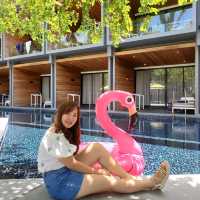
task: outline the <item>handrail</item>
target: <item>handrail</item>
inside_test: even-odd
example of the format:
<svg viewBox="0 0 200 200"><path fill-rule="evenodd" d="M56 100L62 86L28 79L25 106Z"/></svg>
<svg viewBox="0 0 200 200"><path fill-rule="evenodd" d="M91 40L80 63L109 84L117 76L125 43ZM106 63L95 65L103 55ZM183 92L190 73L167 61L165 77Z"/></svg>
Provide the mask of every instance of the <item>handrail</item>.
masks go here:
<svg viewBox="0 0 200 200"><path fill-rule="evenodd" d="M144 95L135 93L132 93L133 97L134 96L136 108L137 108L137 97L139 102L138 109L139 110L144 109Z"/></svg>
<svg viewBox="0 0 200 200"><path fill-rule="evenodd" d="M0 118L1 123L0 136L0 151L1 151L4 141L7 131L8 125L8 118Z"/></svg>
<svg viewBox="0 0 200 200"><path fill-rule="evenodd" d="M80 107L80 95L79 94L71 93L67 93L67 98L70 99L68 98L72 97L72 101L74 102L76 97L78 97L78 103Z"/></svg>
<svg viewBox="0 0 200 200"><path fill-rule="evenodd" d="M5 94L1 94L1 105L4 106L5 106L6 99L7 101L9 99L9 95Z"/></svg>
<svg viewBox="0 0 200 200"><path fill-rule="evenodd" d="M36 106L42 107L42 95L39 93L31 93L30 96L31 103L30 103L32 108L32 105L34 107L38 107Z"/></svg>

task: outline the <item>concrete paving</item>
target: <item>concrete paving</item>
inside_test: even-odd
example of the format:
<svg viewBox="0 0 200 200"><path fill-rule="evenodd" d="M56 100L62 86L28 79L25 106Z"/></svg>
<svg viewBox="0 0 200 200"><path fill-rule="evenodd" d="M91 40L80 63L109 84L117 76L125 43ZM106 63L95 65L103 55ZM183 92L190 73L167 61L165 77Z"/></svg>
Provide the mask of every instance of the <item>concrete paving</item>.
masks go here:
<svg viewBox="0 0 200 200"><path fill-rule="evenodd" d="M93 200L102 200L107 199L118 200L122 199L127 200L181 200L200 200L200 174L195 175L171 175L167 183L165 188L161 191L150 191L140 192L132 194L126 195L122 194L104 193L106 194L93 195L82 199ZM52 200L48 195L41 179L14 179L16 180L10 179L12 180L0 180L0 200L15 200L13 199L20 200Z"/></svg>
<svg viewBox="0 0 200 200"><path fill-rule="evenodd" d="M42 183L41 179L10 179L4 180L6 179L0 179L0 200L13 200L17 198L18 197L23 197L31 191L37 188L37 187L41 187Z"/></svg>

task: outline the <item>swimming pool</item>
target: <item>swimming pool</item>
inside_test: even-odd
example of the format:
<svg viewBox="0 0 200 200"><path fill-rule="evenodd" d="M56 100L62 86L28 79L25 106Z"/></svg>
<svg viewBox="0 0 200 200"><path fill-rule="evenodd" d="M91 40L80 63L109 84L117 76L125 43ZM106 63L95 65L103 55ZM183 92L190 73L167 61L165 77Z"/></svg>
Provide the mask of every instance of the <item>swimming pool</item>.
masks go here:
<svg viewBox="0 0 200 200"><path fill-rule="evenodd" d="M145 174L151 174L163 159L168 159L172 167L171 174L179 174L188 173L193 174L200 173L199 127L199 122L192 119L187 119L187 121L180 119L176 119L172 120L168 118L161 119L160 117L151 117L140 117L137 123L136 129L134 132L138 141L140 142L143 149L146 163ZM0 178L41 177L37 172L36 160L37 158L37 150L42 136L51 123L51 119L52 115L48 113L6 113L9 118L9 124L3 147L0 156ZM95 122L95 114L83 113L81 115L81 128L83 133L81 137L82 141L113 141L110 137L104 135L101 129ZM112 118L119 127L126 129L128 124L128 117L125 115L113 115ZM6 114L4 112L1 116Z"/></svg>

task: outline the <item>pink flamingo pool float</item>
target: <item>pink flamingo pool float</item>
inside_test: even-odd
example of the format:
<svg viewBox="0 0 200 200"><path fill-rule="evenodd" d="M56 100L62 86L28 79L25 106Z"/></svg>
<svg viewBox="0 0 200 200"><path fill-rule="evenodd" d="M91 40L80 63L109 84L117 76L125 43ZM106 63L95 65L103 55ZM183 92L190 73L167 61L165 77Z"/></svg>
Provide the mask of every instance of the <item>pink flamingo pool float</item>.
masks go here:
<svg viewBox="0 0 200 200"><path fill-rule="evenodd" d="M96 104L96 119L107 135L111 136L116 143L108 142L101 142L104 146L111 154L114 159L129 173L133 175L137 176L142 174L144 170L144 159L142 150L140 146L133 137L132 137L125 131L115 125L110 118L107 111L108 106L111 102L116 101L120 102L121 105L127 108L129 112L129 116L133 116L137 114L135 103L132 94L128 92L116 90L117 91L108 91L104 93L97 99Z"/></svg>

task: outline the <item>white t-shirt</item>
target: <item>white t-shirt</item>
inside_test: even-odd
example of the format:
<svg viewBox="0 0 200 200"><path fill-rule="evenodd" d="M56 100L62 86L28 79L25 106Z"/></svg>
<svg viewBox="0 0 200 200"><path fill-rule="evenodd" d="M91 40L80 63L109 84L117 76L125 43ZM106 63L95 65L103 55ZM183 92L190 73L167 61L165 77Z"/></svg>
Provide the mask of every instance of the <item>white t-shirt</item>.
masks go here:
<svg viewBox="0 0 200 200"><path fill-rule="evenodd" d="M52 130L48 129L43 137L39 147L38 156L38 160L37 158L38 164L38 171L41 173L47 172L53 170L59 169L65 166L61 162L59 162L58 158L63 157L68 157L73 155L76 150L76 146L72 144L70 144L68 140L67 140L62 132L58 133L52 132Z"/></svg>

